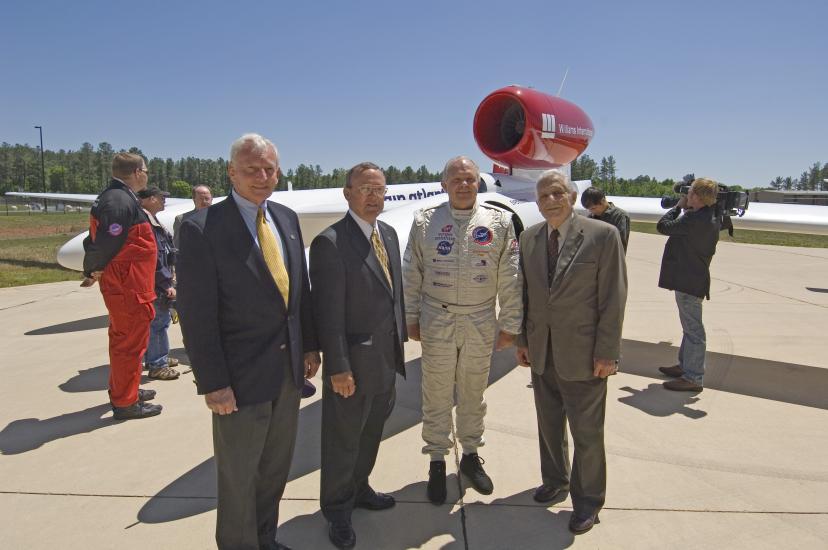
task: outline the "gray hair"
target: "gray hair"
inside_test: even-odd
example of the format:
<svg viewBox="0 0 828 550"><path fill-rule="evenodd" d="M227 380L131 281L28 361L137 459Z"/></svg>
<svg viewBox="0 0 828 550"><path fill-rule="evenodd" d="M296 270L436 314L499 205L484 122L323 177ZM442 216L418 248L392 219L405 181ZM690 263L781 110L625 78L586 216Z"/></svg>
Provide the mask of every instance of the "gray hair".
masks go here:
<svg viewBox="0 0 828 550"><path fill-rule="evenodd" d="M230 151L230 163L234 162L238 154L242 151L250 151L256 153L264 153L267 149L272 148L276 154L278 161L278 151L273 143L259 134L255 133L248 133L243 135L232 143Z"/></svg>
<svg viewBox="0 0 828 550"><path fill-rule="evenodd" d="M561 172L553 169L544 171L536 182L536 192L542 186L540 185L558 183L566 187L571 192L577 193L579 188L572 182L568 176Z"/></svg>
<svg viewBox="0 0 828 550"><path fill-rule="evenodd" d="M452 158L447 161L442 172L441 179L442 182L446 182L448 173L454 168L454 165L466 162L472 165L478 176L478 181L480 176L480 170L477 164L472 160L468 157L460 155Z"/></svg>

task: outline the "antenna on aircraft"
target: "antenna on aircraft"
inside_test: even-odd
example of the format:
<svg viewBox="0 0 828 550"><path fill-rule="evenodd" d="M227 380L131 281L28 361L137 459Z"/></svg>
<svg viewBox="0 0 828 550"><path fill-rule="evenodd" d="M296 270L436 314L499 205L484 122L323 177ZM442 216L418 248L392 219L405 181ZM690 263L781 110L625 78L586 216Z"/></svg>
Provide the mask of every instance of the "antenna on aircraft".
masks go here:
<svg viewBox="0 0 828 550"><path fill-rule="evenodd" d="M558 97L560 97L561 93L567 77L569 69L569 67L567 67L563 78L556 95Z"/></svg>

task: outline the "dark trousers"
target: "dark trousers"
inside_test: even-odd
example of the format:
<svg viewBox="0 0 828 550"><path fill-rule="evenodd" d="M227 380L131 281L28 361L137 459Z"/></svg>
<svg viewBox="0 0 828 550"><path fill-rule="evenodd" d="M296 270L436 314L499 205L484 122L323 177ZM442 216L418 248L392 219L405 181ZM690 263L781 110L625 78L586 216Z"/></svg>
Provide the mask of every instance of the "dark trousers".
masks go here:
<svg viewBox="0 0 828 550"><path fill-rule="evenodd" d="M352 397L344 398L334 393L327 378L323 388L321 451L320 503L323 514L329 521L350 519L356 499L369 488L368 479L375 463L384 425L395 404L395 389L392 382L389 390L365 395L358 390Z"/></svg>
<svg viewBox="0 0 828 550"><path fill-rule="evenodd" d="M532 380L536 407L539 437L542 483L556 487L569 487L575 513L585 515L600 510L605 501L606 485L606 461L603 435L607 386L606 379L597 378L585 381L567 381L559 378L553 365L548 364L542 376L532 372ZM570 472L566 426L568 420L575 448L572 467Z"/></svg>
<svg viewBox="0 0 828 550"><path fill-rule="evenodd" d="M213 414L213 435L217 474L217 495L218 499L216 535L217 546L221 550L253 550L269 548L276 535L279 502L286 486L296 437L300 392L290 375L283 380L281 391L276 400L242 407L237 412L227 415Z"/></svg>

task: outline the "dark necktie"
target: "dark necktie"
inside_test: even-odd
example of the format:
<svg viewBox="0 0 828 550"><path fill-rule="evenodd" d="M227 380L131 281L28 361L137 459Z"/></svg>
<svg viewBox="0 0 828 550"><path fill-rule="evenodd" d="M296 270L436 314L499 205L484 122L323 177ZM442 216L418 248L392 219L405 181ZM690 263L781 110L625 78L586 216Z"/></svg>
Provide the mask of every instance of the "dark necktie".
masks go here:
<svg viewBox="0 0 828 550"><path fill-rule="evenodd" d="M558 249L558 243L559 231L555 229L548 234L547 245L548 284L551 289L553 278L554 280L556 266L559 254Z"/></svg>

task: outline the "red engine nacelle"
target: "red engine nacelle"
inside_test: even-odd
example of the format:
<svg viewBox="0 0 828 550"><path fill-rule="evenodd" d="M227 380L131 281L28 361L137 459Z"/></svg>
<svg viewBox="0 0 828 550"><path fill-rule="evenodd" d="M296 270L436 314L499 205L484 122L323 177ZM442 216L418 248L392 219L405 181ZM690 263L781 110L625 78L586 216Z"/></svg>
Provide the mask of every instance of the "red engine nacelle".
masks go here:
<svg viewBox="0 0 828 550"><path fill-rule="evenodd" d="M491 93L480 103L474 118L474 133L475 139L482 152L495 161L511 168L532 169L554 168L572 162L586 149L594 134L593 124L585 112L571 102L530 89L518 86L508 86Z"/></svg>

